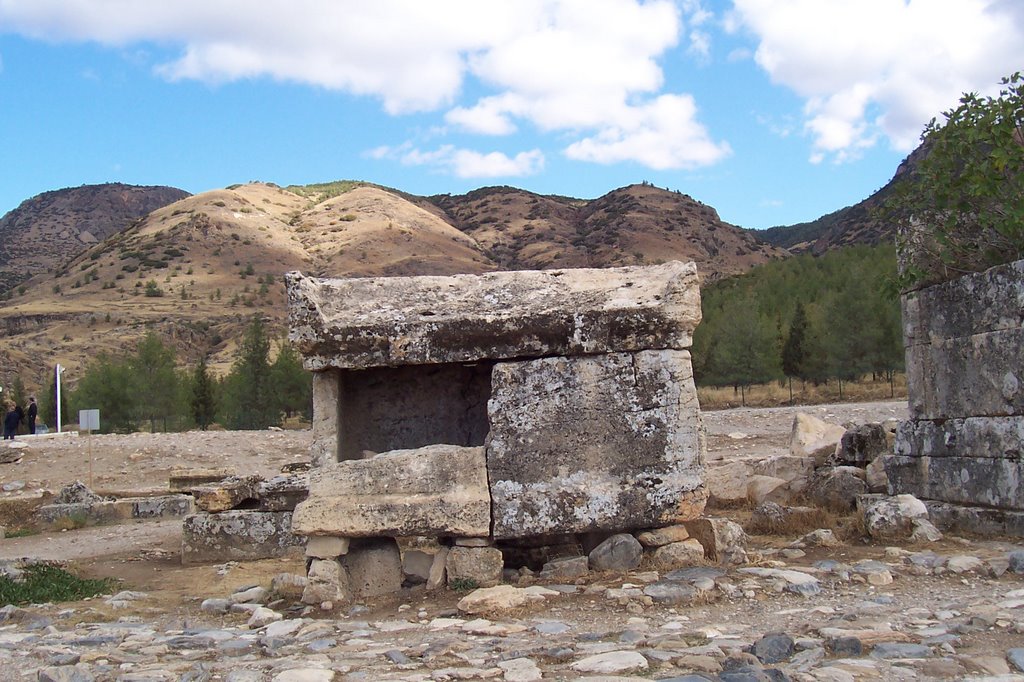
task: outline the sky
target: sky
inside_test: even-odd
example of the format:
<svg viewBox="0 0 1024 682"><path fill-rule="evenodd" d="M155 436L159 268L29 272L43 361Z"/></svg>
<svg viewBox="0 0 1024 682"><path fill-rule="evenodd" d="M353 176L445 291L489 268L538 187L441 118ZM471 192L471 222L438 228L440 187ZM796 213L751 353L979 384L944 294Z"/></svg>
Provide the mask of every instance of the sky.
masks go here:
<svg viewBox="0 0 1024 682"><path fill-rule="evenodd" d="M419 195L460 194L486 185L509 185L540 193L592 199L618 187L643 181L682 192L716 208L723 220L745 227L763 228L812 220L865 198L888 182L930 119L955 106L964 91L996 95L1001 78L1024 68L1024 0L272 0L0 0L0 215L42 191L103 182L174 186L195 193L255 180L287 185L346 179L370 181Z"/></svg>

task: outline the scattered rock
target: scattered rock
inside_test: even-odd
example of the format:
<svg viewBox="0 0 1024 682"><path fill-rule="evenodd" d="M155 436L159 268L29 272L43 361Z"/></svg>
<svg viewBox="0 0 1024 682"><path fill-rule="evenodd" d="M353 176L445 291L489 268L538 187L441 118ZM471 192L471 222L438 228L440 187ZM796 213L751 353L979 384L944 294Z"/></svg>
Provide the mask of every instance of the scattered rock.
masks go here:
<svg viewBox="0 0 1024 682"><path fill-rule="evenodd" d="M643 546L631 535L623 533L611 536L589 553L589 565L592 570L599 571L618 571L623 572L632 570L638 567L643 556Z"/></svg>

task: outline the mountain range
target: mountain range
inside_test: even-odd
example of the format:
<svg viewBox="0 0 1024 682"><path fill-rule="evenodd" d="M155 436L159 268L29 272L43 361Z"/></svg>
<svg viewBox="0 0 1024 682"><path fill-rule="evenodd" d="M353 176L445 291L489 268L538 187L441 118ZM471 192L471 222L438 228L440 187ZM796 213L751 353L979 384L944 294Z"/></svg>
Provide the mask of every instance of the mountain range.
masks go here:
<svg viewBox="0 0 1024 682"><path fill-rule="evenodd" d="M462 195L417 196L364 182L343 181L313 185L284 187L256 182L191 195L175 188L95 185L48 192L28 200L0 220L0 279L8 297L0 316L0 381L10 382L17 373L28 386L39 385L56 361L69 368L71 381L100 352L121 353L152 329L177 346L180 357L191 362L206 354L215 368L223 371L232 362L241 330L256 311L266 316L271 328L283 332L285 308L282 274L291 270L327 277L473 273L501 270L620 266L693 259L704 282L740 273L765 262L807 249L819 253L843 244L885 238L884 227L861 228L867 201L808 224L757 232L723 222L714 209L684 194L641 184L619 188L593 200L536 194L511 187L487 187Z"/></svg>

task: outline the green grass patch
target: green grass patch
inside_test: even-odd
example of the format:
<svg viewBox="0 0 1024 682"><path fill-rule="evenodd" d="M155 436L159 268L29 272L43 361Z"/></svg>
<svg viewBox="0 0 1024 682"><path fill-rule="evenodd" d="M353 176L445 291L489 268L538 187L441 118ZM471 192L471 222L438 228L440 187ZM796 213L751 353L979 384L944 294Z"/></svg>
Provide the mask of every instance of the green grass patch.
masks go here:
<svg viewBox="0 0 1024 682"><path fill-rule="evenodd" d="M23 580L15 581L5 576L0 576L0 606L73 601L111 592L117 582L110 578L97 580L82 579L52 564L39 563L25 567Z"/></svg>
<svg viewBox="0 0 1024 682"><path fill-rule="evenodd" d="M31 528L18 528L6 530L5 537L9 539L33 536L39 534L38 530Z"/></svg>

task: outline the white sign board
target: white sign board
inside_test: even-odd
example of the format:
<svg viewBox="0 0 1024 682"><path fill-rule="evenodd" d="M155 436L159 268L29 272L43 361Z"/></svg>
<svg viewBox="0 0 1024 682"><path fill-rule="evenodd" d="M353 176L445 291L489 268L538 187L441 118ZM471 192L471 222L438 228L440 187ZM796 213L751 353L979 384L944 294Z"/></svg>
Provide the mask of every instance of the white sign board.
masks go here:
<svg viewBox="0 0 1024 682"><path fill-rule="evenodd" d="M98 431L100 427L99 416L99 410L97 409L79 410L79 431Z"/></svg>

